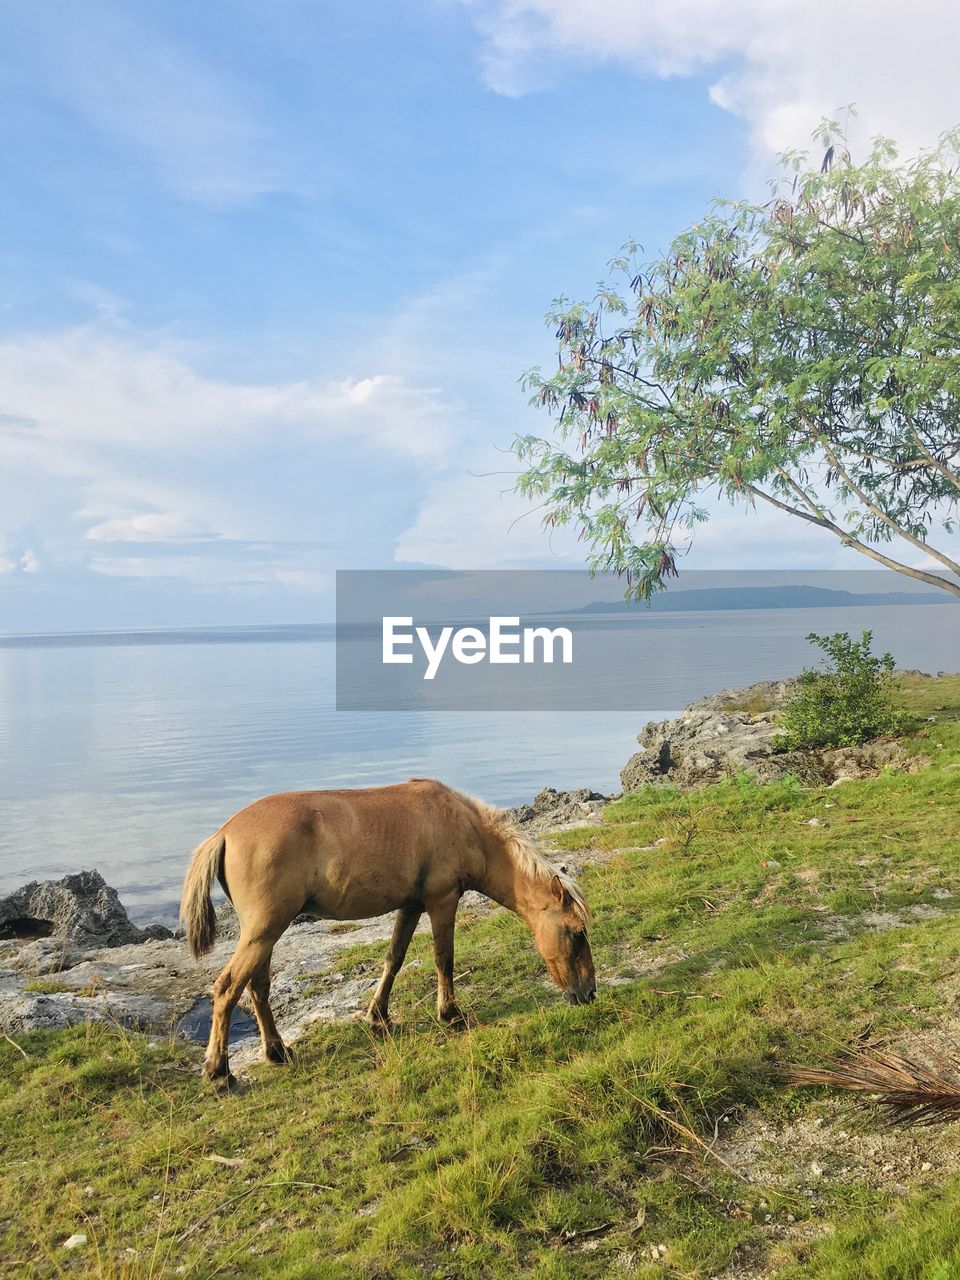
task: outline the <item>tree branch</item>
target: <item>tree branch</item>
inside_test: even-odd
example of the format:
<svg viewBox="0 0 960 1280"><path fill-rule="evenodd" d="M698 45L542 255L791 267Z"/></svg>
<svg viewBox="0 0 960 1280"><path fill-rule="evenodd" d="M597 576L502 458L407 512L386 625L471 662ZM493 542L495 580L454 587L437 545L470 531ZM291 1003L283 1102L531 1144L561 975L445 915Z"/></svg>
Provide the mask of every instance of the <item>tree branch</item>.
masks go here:
<svg viewBox="0 0 960 1280"><path fill-rule="evenodd" d="M960 597L960 583L953 583L941 576L917 569L884 555L853 537L844 529L825 517L808 513L781 501L752 484L746 484L744 490L785 512L831 532L840 539L842 543L900 573L944 590Z"/></svg>
<svg viewBox="0 0 960 1280"><path fill-rule="evenodd" d="M941 563L953 573L960 576L960 565L949 557L920 538L901 528L883 509L876 505L847 472L826 440L821 438L821 446L849 490L854 493L871 513L898 536Z"/></svg>
<svg viewBox="0 0 960 1280"><path fill-rule="evenodd" d="M614 364L610 361L593 356L581 356L583 362L603 366L605 365L614 371L621 373L644 386L659 391L668 405L673 406L673 399L663 386L658 382L647 379L632 370ZM651 403L650 408L660 407Z"/></svg>
<svg viewBox="0 0 960 1280"><path fill-rule="evenodd" d="M960 490L960 478L931 453L922 441L916 428L911 420L910 430L914 440L929 464L953 486Z"/></svg>

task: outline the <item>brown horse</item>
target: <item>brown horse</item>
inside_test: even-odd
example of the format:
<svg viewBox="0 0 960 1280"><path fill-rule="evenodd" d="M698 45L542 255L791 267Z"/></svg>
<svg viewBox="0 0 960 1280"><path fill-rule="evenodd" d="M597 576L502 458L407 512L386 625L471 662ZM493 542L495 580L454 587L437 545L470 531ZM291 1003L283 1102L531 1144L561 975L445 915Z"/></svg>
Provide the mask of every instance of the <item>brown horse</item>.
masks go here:
<svg viewBox="0 0 960 1280"><path fill-rule="evenodd" d="M572 1004L590 1001L596 993L595 972L588 938L589 910L580 888L560 869L551 865L503 814L434 780L414 779L400 785L366 789L283 793L266 797L240 811L195 850L185 881L181 909L191 953L197 957L211 950L217 931L210 893L215 876L235 907L242 928L234 955L215 982L211 1033L203 1071L220 1088L234 1083L228 1064L228 1034L231 1012L248 983L267 1061L284 1062L290 1055L279 1034L269 1005L270 963L273 946L297 914L345 921L398 911L382 974L366 1016L377 1029L389 1031L388 997L422 912L427 911L431 921L438 978L438 1019L457 1028L467 1024L454 996L453 924L461 895L472 888L517 913L528 925L552 978Z"/></svg>

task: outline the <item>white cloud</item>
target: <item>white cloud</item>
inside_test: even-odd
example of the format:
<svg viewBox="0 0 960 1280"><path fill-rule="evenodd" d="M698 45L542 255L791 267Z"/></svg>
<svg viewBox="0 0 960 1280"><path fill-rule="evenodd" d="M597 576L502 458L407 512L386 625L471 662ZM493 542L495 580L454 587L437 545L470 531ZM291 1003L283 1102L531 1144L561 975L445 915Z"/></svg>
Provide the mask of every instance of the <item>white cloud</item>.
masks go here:
<svg viewBox="0 0 960 1280"><path fill-rule="evenodd" d="M592 0L466 0L486 38L485 77L500 93L517 94L537 86L545 54L595 62L617 62L660 77L719 72L710 94L715 104L747 120L757 153L767 159L771 151L809 144L810 131L820 118L848 102L858 103L862 122L853 135L882 133L895 138L908 152L934 142L941 131L960 122L960 81L954 72L960 48L960 30L953 5L946 0L919 0L907 6L899 0L848 0L843 5L822 0L610 0L600 7Z"/></svg>
<svg viewBox="0 0 960 1280"><path fill-rule="evenodd" d="M178 576L201 584L222 581L272 582L297 592L321 590L316 545L302 539L321 537L344 544L371 520L359 501L345 523L331 524L330 494L337 468L357 474L393 465L398 477L431 476L442 467L460 428L457 415L434 388L412 386L400 376L379 371L363 377L264 383L215 376L200 369L196 351L149 338L84 329L0 342L0 506L8 530L43 529L50 558L113 576ZM5 551L0 573L36 572L37 558L22 546L16 553ZM165 560L154 552L139 558L111 545L132 542L177 550ZM247 556L246 544L259 539L271 544ZM316 473L318 498L314 503L307 476ZM312 547L305 563L297 548Z"/></svg>
<svg viewBox="0 0 960 1280"><path fill-rule="evenodd" d="M141 453L176 448L188 453L207 452L214 443L236 442L270 429L296 427L312 435L333 437L348 419L354 432L393 452L426 462L442 451L449 437L450 410L435 389L410 387L400 377L384 374L327 382L307 380L277 385L222 379L199 371L190 361L190 352L181 346L152 344L148 338L120 339L81 329L21 340L0 340L0 418L18 429L5 432L9 448L14 435L20 447L28 449L39 439L49 444L119 445Z"/></svg>
<svg viewBox="0 0 960 1280"><path fill-rule="evenodd" d="M88 540L107 542L121 541L126 542L164 542L176 539L202 537L209 532L201 523L181 512L158 512L141 514L126 518L117 518L106 520L89 528L85 535Z"/></svg>
<svg viewBox="0 0 960 1280"><path fill-rule="evenodd" d="M28 547L21 551L8 547L0 552L0 577L12 578L20 574L34 574L40 572L40 561L34 550Z"/></svg>
<svg viewBox="0 0 960 1280"><path fill-rule="evenodd" d="M89 329L0 342L0 439L5 457L32 457L56 469L72 469L71 455L80 450L120 448L136 455L166 454L175 449L184 458L251 441L269 432L296 431L311 439L337 441L349 425L349 436L428 466L443 454L452 434L452 412L435 389L409 386L398 376L384 374L326 382L314 380L269 384L224 379L198 371L185 348L103 336Z"/></svg>

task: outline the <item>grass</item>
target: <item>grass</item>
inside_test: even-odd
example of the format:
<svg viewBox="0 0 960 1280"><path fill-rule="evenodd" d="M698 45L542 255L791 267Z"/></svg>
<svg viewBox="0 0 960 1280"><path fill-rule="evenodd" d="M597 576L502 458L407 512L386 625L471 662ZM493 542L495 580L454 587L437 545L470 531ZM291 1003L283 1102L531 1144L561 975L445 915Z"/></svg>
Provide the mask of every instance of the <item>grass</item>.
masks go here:
<svg viewBox="0 0 960 1280"><path fill-rule="evenodd" d="M322 1026L301 1042L292 1068L259 1067L243 1094L219 1099L199 1084L196 1048L94 1025L0 1041L0 1272L21 1277L269 1277L273 1280L513 1280L584 1280L625 1276L708 1280L742 1257L783 1278L945 1280L960 1273L960 1141L934 1184L909 1178L906 1191L866 1180L825 1181L811 1197L788 1177L763 1184L746 1183L713 1140L759 1115L774 1131L823 1110L824 1094L783 1088L772 1069L780 1062L819 1063L863 1037L892 1043L941 1024L960 957L960 834L956 798L960 774L960 678L905 681L903 697L922 723L912 748L930 762L919 771L813 790L791 781L761 787L737 778L694 793L655 788L607 807L602 825L558 834L563 850L604 854L582 876L592 904L600 994L594 1005L570 1009L549 987L524 925L506 912L464 919L458 929L459 994L480 1025L462 1036L442 1031L432 1019L432 969L426 940L417 937L410 954L424 963L401 975L393 997L398 1034L382 1042L357 1025ZM374 972L383 944L339 953L336 968ZM61 1246L75 1231L88 1235L88 1245L71 1252Z"/></svg>

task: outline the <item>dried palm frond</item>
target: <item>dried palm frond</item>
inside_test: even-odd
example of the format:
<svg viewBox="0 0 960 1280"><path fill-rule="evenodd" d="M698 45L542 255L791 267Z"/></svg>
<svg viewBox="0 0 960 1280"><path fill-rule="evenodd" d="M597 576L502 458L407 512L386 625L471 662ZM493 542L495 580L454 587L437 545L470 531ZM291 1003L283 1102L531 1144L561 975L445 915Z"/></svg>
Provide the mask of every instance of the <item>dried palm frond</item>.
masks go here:
<svg viewBox="0 0 960 1280"><path fill-rule="evenodd" d="M822 1086L866 1093L884 1110L891 1124L923 1125L960 1119L960 1058L938 1050L928 1050L921 1061L878 1049L847 1051L830 1066L825 1068L790 1066L782 1068L779 1074L791 1084L803 1086Z"/></svg>

